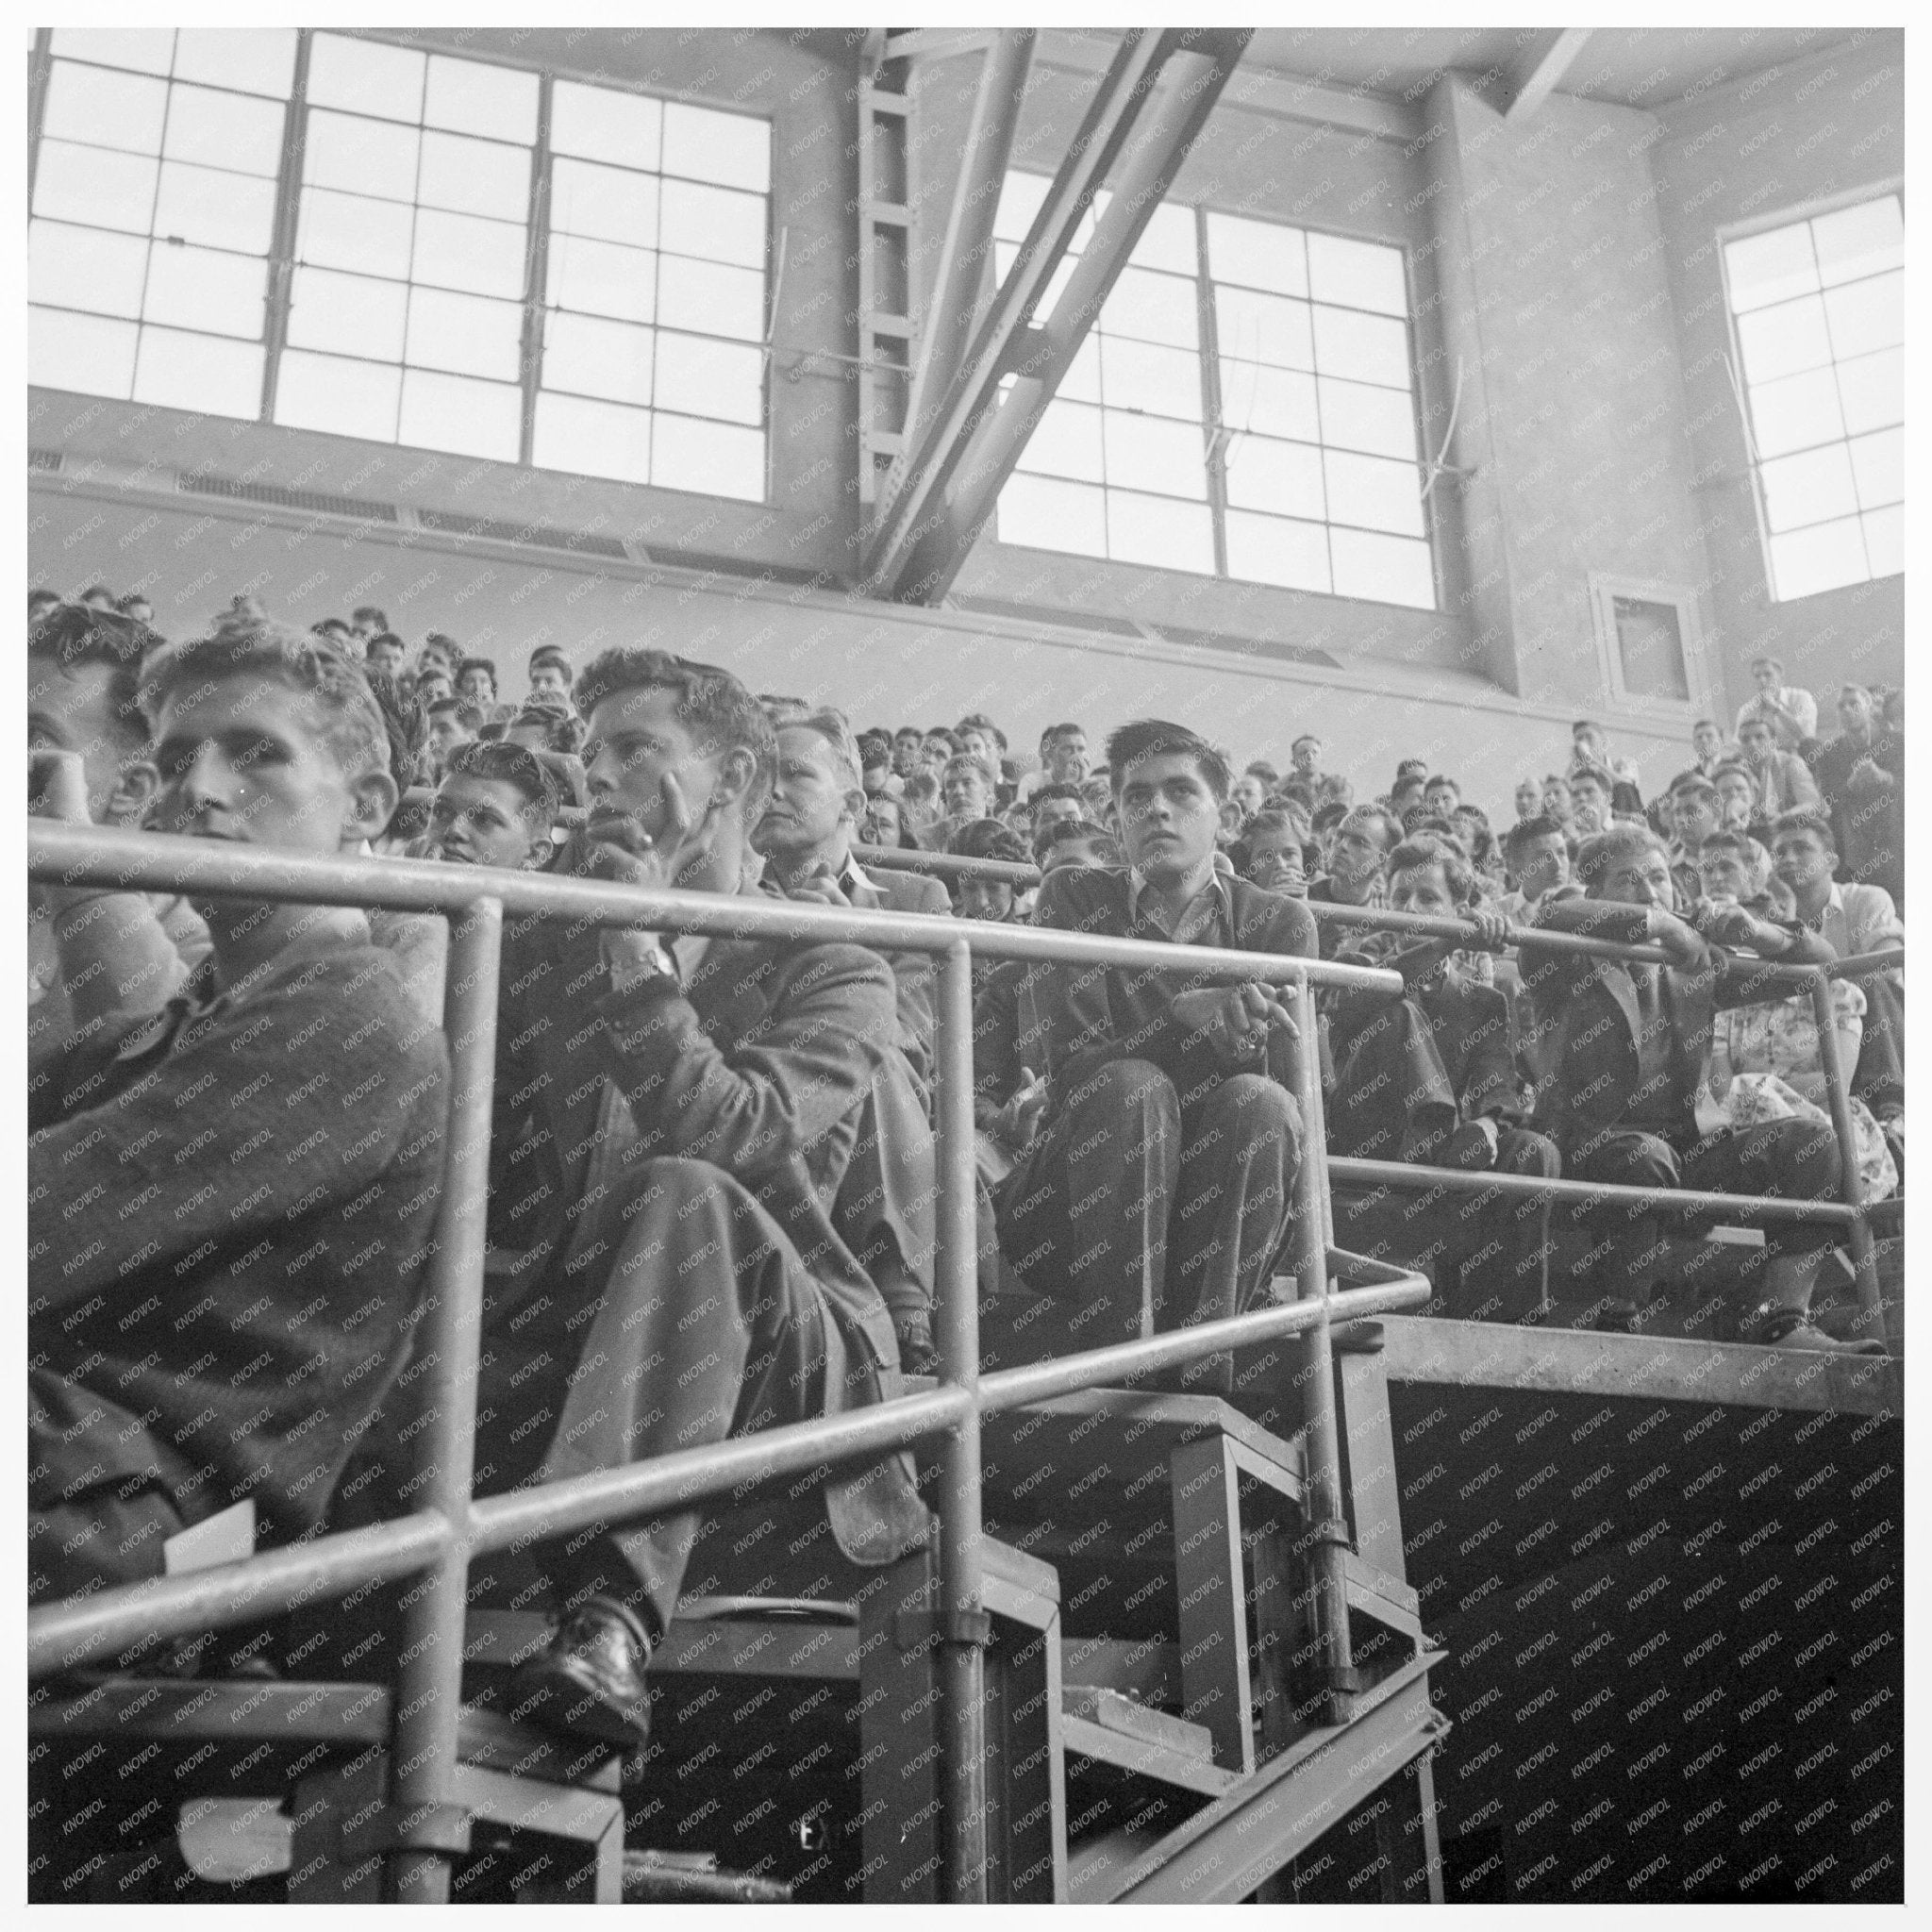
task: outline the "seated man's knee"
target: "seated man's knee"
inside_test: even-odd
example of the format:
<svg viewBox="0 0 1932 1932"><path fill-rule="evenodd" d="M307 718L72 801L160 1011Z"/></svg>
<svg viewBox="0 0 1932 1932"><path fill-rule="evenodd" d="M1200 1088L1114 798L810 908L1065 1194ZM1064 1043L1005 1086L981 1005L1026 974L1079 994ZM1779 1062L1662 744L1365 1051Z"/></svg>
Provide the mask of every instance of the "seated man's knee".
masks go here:
<svg viewBox="0 0 1932 1932"><path fill-rule="evenodd" d="M1064 1103L1070 1110L1096 1110L1114 1117L1124 1110L1148 1112L1178 1119L1178 1103L1173 1083L1160 1068L1146 1060L1127 1058L1108 1062L1068 1090Z"/></svg>
<svg viewBox="0 0 1932 1932"><path fill-rule="evenodd" d="M1547 1179L1559 1178L1563 1163L1554 1141L1544 1135L1526 1129L1505 1129L1500 1136L1496 1166L1499 1172Z"/></svg>

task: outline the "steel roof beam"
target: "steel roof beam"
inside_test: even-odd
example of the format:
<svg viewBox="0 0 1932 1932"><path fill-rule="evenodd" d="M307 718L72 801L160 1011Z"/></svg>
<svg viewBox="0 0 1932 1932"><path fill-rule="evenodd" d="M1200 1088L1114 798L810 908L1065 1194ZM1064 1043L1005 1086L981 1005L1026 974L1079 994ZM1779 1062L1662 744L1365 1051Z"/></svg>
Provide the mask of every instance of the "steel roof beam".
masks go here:
<svg viewBox="0 0 1932 1932"><path fill-rule="evenodd" d="M956 378L924 433L912 440L891 475L865 562L864 588L873 595L911 603L937 603L949 587L1023 449L1251 38L1249 29L1132 29L1124 36L1015 261L1001 284ZM1035 316L1097 192L1125 150L1137 135L1092 236L1043 324ZM1158 86L1170 61L1178 64L1173 85ZM1010 374L1018 378L1004 396L1001 384Z"/></svg>
<svg viewBox="0 0 1932 1932"><path fill-rule="evenodd" d="M1548 29L1536 33L1511 64L1503 86L1501 105L1505 120L1525 121L1557 88L1582 51L1591 30L1580 28Z"/></svg>

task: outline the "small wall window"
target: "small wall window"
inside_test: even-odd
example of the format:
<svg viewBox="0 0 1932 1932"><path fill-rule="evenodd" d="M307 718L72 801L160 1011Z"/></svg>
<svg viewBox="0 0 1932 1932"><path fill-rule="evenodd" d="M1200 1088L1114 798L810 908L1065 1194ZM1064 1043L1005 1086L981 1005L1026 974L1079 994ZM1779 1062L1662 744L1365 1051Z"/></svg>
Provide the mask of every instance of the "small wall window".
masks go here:
<svg viewBox="0 0 1932 1932"><path fill-rule="evenodd" d="M1590 578L1593 623L1604 686L1614 699L1634 707L1680 711L1702 701L1703 685L1694 592L1687 587L1592 574Z"/></svg>

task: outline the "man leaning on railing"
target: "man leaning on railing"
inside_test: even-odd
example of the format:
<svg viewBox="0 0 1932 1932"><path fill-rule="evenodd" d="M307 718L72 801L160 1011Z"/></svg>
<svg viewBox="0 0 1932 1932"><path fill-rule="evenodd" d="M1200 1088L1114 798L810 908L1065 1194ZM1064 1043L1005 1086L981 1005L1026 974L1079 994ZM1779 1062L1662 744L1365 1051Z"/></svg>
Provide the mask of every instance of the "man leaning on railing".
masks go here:
<svg viewBox="0 0 1932 1932"><path fill-rule="evenodd" d="M30 1096L30 1597L66 1596L162 1574L167 1539L251 1501L271 1541L289 1541L319 1526L351 1449L407 1364L441 1187L448 1062L441 1033L416 1017L399 969L357 909L198 895L213 950L175 999L70 1041L38 1070ZM159 652L145 667L158 828L198 839L327 857L355 850L395 808L385 724L359 668L314 636L254 618ZM250 1536L239 1526L222 1549L246 1555Z"/></svg>

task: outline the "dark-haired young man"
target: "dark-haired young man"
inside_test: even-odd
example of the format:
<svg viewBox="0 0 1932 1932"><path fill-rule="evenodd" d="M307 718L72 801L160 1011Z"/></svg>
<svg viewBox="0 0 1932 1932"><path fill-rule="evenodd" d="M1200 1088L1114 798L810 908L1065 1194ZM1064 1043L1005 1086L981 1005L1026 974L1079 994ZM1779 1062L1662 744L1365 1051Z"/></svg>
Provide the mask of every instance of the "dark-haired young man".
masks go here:
<svg viewBox="0 0 1932 1932"><path fill-rule="evenodd" d="M391 632L382 631L368 640L364 654L366 669L373 675L383 675L398 679L403 671L407 656L407 647L403 640Z"/></svg>
<svg viewBox="0 0 1932 1932"><path fill-rule="evenodd" d="M540 1470L546 1479L583 1474L887 1398L900 1386L891 1314L830 1219L870 1090L896 1035L893 976L879 957L852 945L761 941L535 921L507 942L498 1069L500 1179L492 1191L492 1237L501 1251L489 1310L478 1450L500 1488ZM581 673L577 696L589 721L590 820L562 860L571 870L620 883L756 896L750 839L772 792L777 747L770 722L748 690L727 672L635 647L606 652ZM512 1685L512 1709L635 1744L648 1726L644 1663L673 1619L698 1522L692 1512L539 1548L563 1618L552 1643ZM838 1547L858 1562L890 1562L927 1532L908 1457L828 1480L824 1501Z"/></svg>
<svg viewBox="0 0 1932 1932"><path fill-rule="evenodd" d="M1266 1291L1267 1274L1287 1228L1301 1142L1300 1119L1285 1086L1284 1037L1293 1024L1276 989L1138 970L1050 966L1040 976L1048 1098L1041 1128L1002 1187L996 1203L1001 1250L1043 1306L1007 1311L988 1327L988 1352L1005 1358L1102 1345L1245 1311ZM1115 730L1107 750L1128 862L1124 869L1058 868L1042 882L1034 923L1050 928L1313 958L1314 924L1306 908L1218 872L1215 836L1232 778L1224 756L1191 730L1167 722L1142 721ZM1224 1358L1195 1363L1185 1377L1191 1387L1230 1387L1231 1365Z"/></svg>
<svg viewBox="0 0 1932 1932"><path fill-rule="evenodd" d="M488 717L493 714L498 702L495 666L492 660L478 657L470 657L462 659L458 668L456 685L458 695L475 705Z"/></svg>
<svg viewBox="0 0 1932 1932"><path fill-rule="evenodd" d="M1327 874L1310 882L1306 895L1310 902L1358 907L1374 907L1382 904L1383 873L1388 855L1402 839L1402 826L1391 811L1377 805L1357 807L1346 814L1334 833ZM1350 931L1359 931L1340 921L1324 921L1320 928L1322 958L1333 958Z"/></svg>
<svg viewBox="0 0 1932 1932"><path fill-rule="evenodd" d="M568 707L572 704L573 671L560 646L543 643L533 650L526 664L530 700L547 699Z"/></svg>
<svg viewBox="0 0 1932 1932"><path fill-rule="evenodd" d="M197 898L213 950L180 995L71 1043L36 1074L29 1093L30 1596L61 1596L162 1574L167 1538L249 1501L269 1541L285 1542L318 1529L347 1457L405 1367L430 1250L442 1171L447 1060L441 1035L415 1013L399 969L356 909L213 895ZM234 613L210 638L160 650L145 668L158 829L240 847L338 857L381 829L396 804L385 724L358 664L310 634ZM291 1083L302 1085L304 1112L291 1114Z"/></svg>

